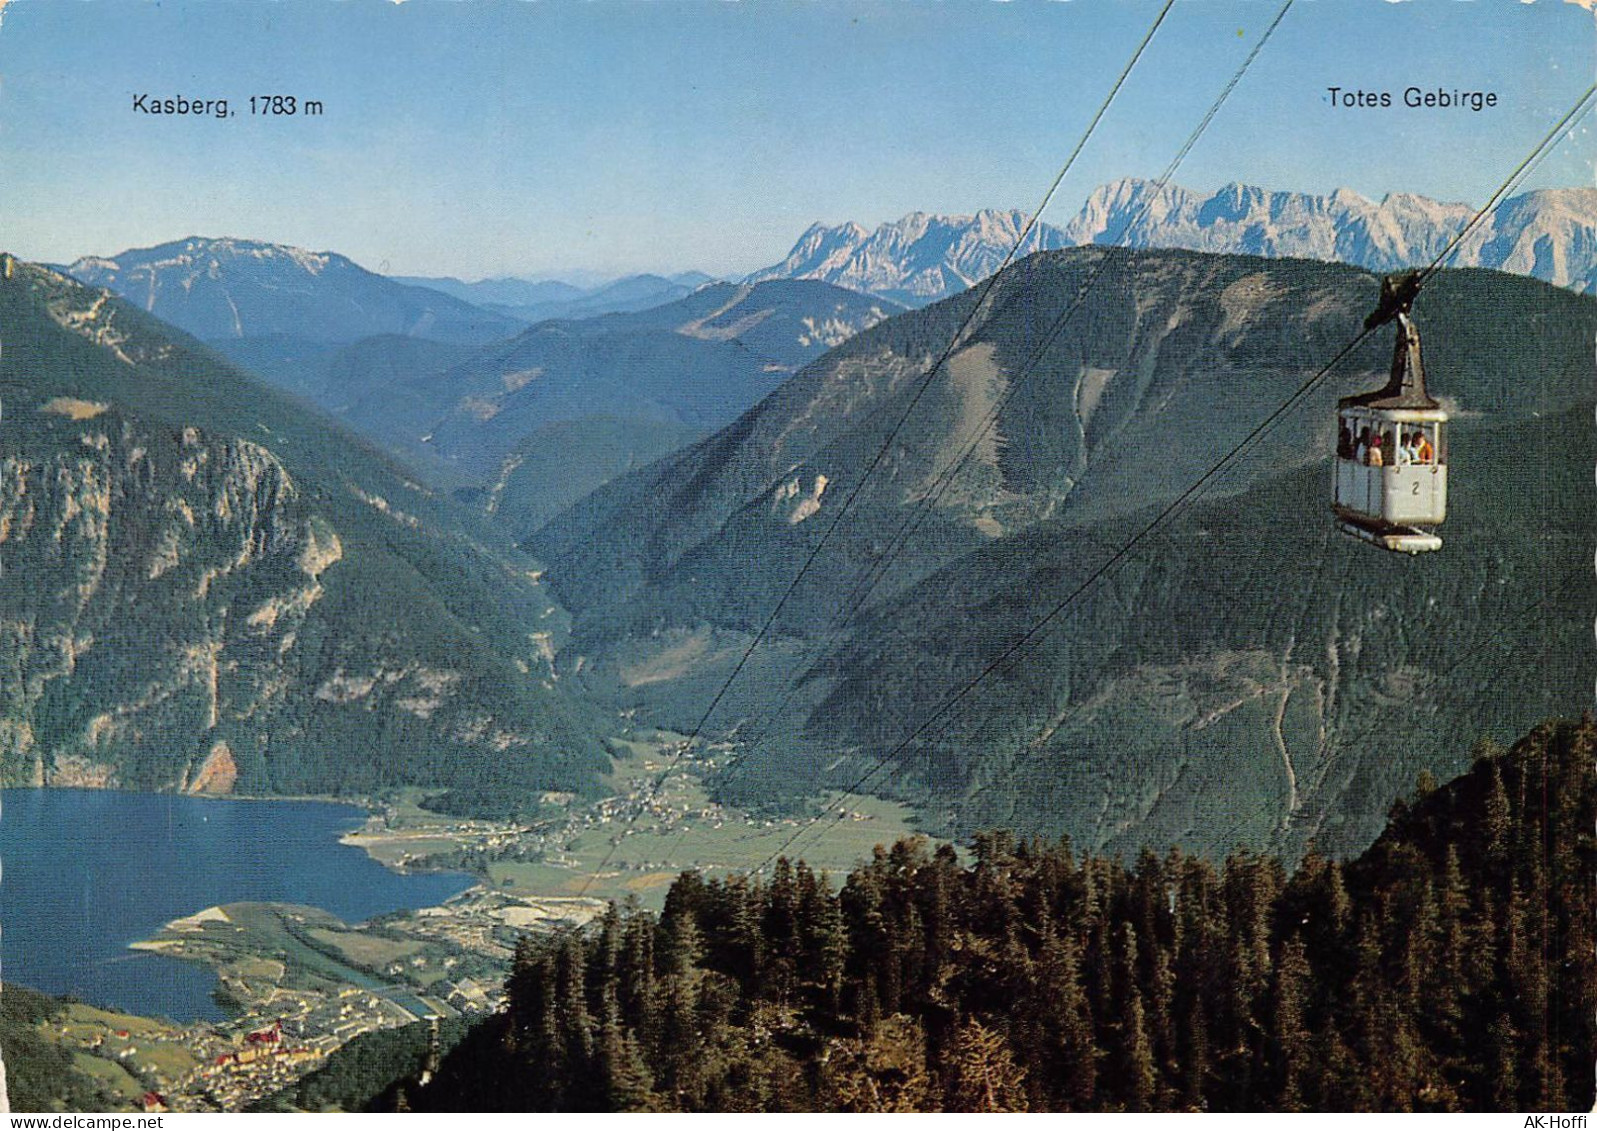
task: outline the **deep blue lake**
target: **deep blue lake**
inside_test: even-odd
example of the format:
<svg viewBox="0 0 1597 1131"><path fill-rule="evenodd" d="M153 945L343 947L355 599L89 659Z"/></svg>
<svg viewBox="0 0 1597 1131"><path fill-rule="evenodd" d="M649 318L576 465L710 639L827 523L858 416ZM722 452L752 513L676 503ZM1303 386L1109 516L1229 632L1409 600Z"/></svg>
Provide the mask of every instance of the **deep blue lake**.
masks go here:
<svg viewBox="0 0 1597 1131"><path fill-rule="evenodd" d="M289 902L319 907L352 924L394 910L434 905L468 888L473 879L460 874L393 872L337 838L361 825L365 813L351 806L319 802L210 799L99 790L9 789L0 792L0 969L4 979L56 994L70 993L89 1003L183 1022L224 1016L210 995L216 980L208 967L125 948L131 942L153 936L166 922L217 904L245 901Z"/></svg>

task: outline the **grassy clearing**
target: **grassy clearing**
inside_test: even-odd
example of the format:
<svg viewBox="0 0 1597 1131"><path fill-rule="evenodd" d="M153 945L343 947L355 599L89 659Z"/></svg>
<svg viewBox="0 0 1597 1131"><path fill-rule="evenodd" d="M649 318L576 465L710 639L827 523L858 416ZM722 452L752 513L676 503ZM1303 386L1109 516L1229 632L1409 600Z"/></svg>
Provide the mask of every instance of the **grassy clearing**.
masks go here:
<svg viewBox="0 0 1597 1131"><path fill-rule="evenodd" d="M80 1002L71 1002L66 1007L64 1016L60 1023L65 1035L74 1038L91 1036L96 1033L126 1031L131 1039L140 1040L172 1038L178 1030L158 1020L103 1009Z"/></svg>
<svg viewBox="0 0 1597 1131"><path fill-rule="evenodd" d="M580 831L559 845L566 859L558 863L494 862L487 869L490 884L520 895L588 895L604 898L638 897L645 905L658 906L671 881L684 870L695 869L710 874L750 871L778 853L806 860L815 870L840 874L870 856L875 847L915 833L912 812L902 805L867 796L832 794L822 800L825 813L819 819L754 817L738 809L716 807L702 785L699 768L689 763L673 768L658 790L654 785L669 765L680 735L662 732L609 742L615 761L608 783L621 797L649 801L649 812L639 817L619 816Z"/></svg>
<svg viewBox="0 0 1597 1131"><path fill-rule="evenodd" d="M155 1071L167 1080L176 1080L185 1076L197 1066L195 1057L185 1045L168 1042L158 1042L140 1046L133 1059L140 1068Z"/></svg>
<svg viewBox="0 0 1597 1131"><path fill-rule="evenodd" d="M153 1073L166 1080L178 1079L194 1068L197 1062L187 1047L181 1030L158 1020L110 1011L79 1003L70 1003L52 1025L52 1038L79 1049L93 1044L99 1055L75 1051L75 1057L90 1062L79 1066L97 1079L113 1083L122 1077L131 1077L125 1065L144 1074ZM119 1058L129 1049L134 1050L124 1062ZM143 1094L141 1088L132 1098Z"/></svg>
<svg viewBox="0 0 1597 1131"><path fill-rule="evenodd" d="M139 1100L147 1089L121 1064L107 1058L83 1052L73 1052L73 1067L82 1074L90 1078L113 1096L131 1104Z"/></svg>
<svg viewBox="0 0 1597 1131"><path fill-rule="evenodd" d="M911 812L903 806L872 797L834 794L826 798L826 813L819 818L750 819L734 809L721 822L687 821L682 828L668 830L616 821L613 829L593 829L575 844L574 854L585 870L599 866L617 833L622 834L611 857L609 869L634 868L651 864L670 865L672 873L688 868L710 871L750 870L778 853L806 860L813 869L840 872L869 857L876 845L888 845L900 837L914 835ZM798 839L790 846L786 845L798 833Z"/></svg>
<svg viewBox="0 0 1597 1131"><path fill-rule="evenodd" d="M375 970L410 957L423 950L423 944L417 941L393 940L360 933L321 928L307 930L308 937L333 948L353 965Z"/></svg>

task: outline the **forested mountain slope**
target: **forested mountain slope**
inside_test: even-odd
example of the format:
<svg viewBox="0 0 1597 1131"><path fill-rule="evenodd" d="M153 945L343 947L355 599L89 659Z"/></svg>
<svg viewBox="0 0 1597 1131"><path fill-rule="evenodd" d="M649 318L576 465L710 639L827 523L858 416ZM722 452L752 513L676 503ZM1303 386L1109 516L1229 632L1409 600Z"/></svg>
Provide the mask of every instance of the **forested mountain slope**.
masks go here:
<svg viewBox="0 0 1597 1131"><path fill-rule="evenodd" d="M1033 256L1006 273L951 361L920 394L917 382L968 312L969 294L888 321L824 356L722 433L602 489L551 523L532 542L577 622L563 661L598 691L679 727L691 726L823 537L827 543L711 722L711 731L770 738L722 776L727 794L749 801L859 782L915 802L939 831L1001 823L1126 849L1176 841L1223 852L1228 835L1299 852L1311 834L1343 853L1369 843L1391 798L1425 766L1442 773L1478 733L1513 734L1549 711L1581 708L1590 645L1577 629L1593 594L1583 548L1591 528L1590 342L1597 331L1597 303L1534 281L1481 271L1445 272L1431 282L1416 309L1433 386L1454 412L1453 509L1442 553L1411 561L1331 536L1327 497L1336 398L1384 380L1391 341L1378 333L1216 482L1196 507L1073 602L1056 634L986 681L972 705L900 752L899 743L1247 434L1356 334L1378 288L1375 277L1341 265L1169 252L1112 253L1086 248ZM834 620L870 567L882 571L859 615L839 634ZM835 515L879 452L882 460L834 531ZM1052 327L1097 274L1063 334ZM940 473L968 453L963 470L946 487Z"/></svg>
<svg viewBox="0 0 1597 1131"><path fill-rule="evenodd" d="M1459 469L1442 551L1414 558L1389 555L1332 531L1325 511L1326 467L1299 469L1228 499L1199 505L1072 603L1049 632L984 679L967 703L875 770L880 758L1058 604L1154 514L1078 529L1045 523L983 547L872 612L828 658L815 665L786 719L802 736L779 733L727 774L729 793L758 796L780 781L791 791L852 782L869 772L874 788L922 804L934 829L967 831L997 825L1038 833L1068 832L1084 845L1127 852L1171 842L1221 853L1238 844L1267 847L1293 858L1315 840L1327 851L1356 852L1379 830L1388 804L1423 770L1450 777L1476 736L1508 737L1551 712L1588 704L1593 652L1585 614L1597 599L1588 559L1597 506L1583 486L1597 453L1589 407L1497 427L1465 421L1452 434L1453 467Z"/></svg>
<svg viewBox="0 0 1597 1131"><path fill-rule="evenodd" d="M803 865L780 861L765 879L680 877L661 915L616 910L585 934L529 938L518 951L507 1013L483 1023L449 1054L431 1085L401 1084L415 1110L958 1111L1586 1111L1594 1101L1591 1067L1597 964L1593 944L1597 729L1590 719L1540 725L1508 751L1483 747L1466 775L1440 788L1427 777L1371 848L1345 866L1315 854L1289 875L1277 859L1241 851L1219 865L1176 851L1124 860L994 833L977 839L973 863L905 841L851 872L838 892Z"/></svg>
<svg viewBox="0 0 1597 1131"><path fill-rule="evenodd" d="M756 285L713 284L669 303L641 311L541 323L507 341L488 346L446 371L390 390L434 407L425 449L440 459L475 471L493 467L527 437L550 424L603 416L710 430L725 425L782 383L795 369L898 310L897 305L817 282L784 280Z"/></svg>
<svg viewBox="0 0 1597 1131"><path fill-rule="evenodd" d="M456 804L501 807L533 804L540 789L594 790L605 761L585 711L553 687L547 661L563 615L522 558L357 438L303 405L237 371L197 343L103 292L7 257L0 292L0 399L0 634L0 773L7 784L101 785L151 789L355 794L408 783L456 792Z"/></svg>

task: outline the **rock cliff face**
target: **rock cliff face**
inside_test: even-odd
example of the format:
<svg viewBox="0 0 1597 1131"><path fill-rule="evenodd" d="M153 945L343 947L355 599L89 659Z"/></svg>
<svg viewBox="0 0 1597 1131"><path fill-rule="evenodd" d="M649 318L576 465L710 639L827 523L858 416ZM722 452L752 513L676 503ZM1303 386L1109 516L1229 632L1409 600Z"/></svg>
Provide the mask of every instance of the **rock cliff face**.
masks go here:
<svg viewBox="0 0 1597 1131"><path fill-rule="evenodd" d="M237 776L221 772L210 752L217 735L263 712L295 682L276 666L295 648L307 615L323 594L320 576L339 561L343 547L331 526L308 510L293 479L272 452L252 442L209 436L192 426L175 433L149 431L109 410L80 426L76 441L46 453L33 450L0 458L0 563L5 570L0 648L9 658L1 688L6 724L0 754L8 776L64 785L178 785L194 774L194 789L226 789ZM170 762L171 780L151 781L118 754L160 734L163 743L178 718L192 731L193 752ZM199 757L214 768L199 774Z"/></svg>
<svg viewBox="0 0 1597 1131"><path fill-rule="evenodd" d="M972 216L945 216L916 212L870 231L853 222L831 228L817 223L807 230L782 262L748 276L751 282L781 278L817 279L915 307L954 294L995 271L1024 228L1026 214L1019 210L984 210ZM1042 223L1030 233L1017 255L1066 246L1060 230Z"/></svg>
<svg viewBox="0 0 1597 1131"><path fill-rule="evenodd" d="M1469 204L1437 202L1414 194L1390 194L1377 203L1345 188L1320 196L1232 184L1207 197L1172 184L1161 191L1152 183L1128 178L1099 188L1062 232L1066 244L1108 243L1341 261L1383 272L1432 262L1476 212ZM1597 286L1597 188L1537 190L1503 201L1462 243L1449 265L1487 267L1536 278L1588 294Z"/></svg>
<svg viewBox="0 0 1597 1131"><path fill-rule="evenodd" d="M545 788L592 789L604 756L581 713L552 682L548 642L561 618L523 559L354 437L302 404L257 383L185 338L108 295L2 256L0 323L5 333L0 386L0 783L180 790L362 794L407 783L457 793L463 807L514 808Z"/></svg>

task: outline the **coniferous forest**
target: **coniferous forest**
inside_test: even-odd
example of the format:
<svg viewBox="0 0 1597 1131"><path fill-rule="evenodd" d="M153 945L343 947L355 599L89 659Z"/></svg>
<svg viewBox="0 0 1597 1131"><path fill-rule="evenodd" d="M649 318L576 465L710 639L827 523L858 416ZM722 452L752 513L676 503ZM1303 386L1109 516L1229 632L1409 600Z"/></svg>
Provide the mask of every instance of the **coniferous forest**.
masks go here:
<svg viewBox="0 0 1597 1131"><path fill-rule="evenodd" d="M1471 771L1440 789L1428 779L1393 809L1386 833L1356 860L1342 863L1311 853L1290 871L1268 856L1241 851L1216 864L1178 850L1125 862L992 833L979 838L968 862L950 848L900 841L835 885L800 863L779 862L765 879L708 880L686 873L671 888L662 915L617 907L587 932L527 937L517 952L507 1012L473 1029L429 1082L397 1089L398 1102L417 1110L959 1111L1076 1110L1588 1110L1593 1102L1595 756L1597 725L1590 719L1541 725L1507 752L1483 743Z"/></svg>

